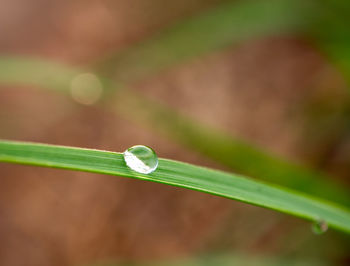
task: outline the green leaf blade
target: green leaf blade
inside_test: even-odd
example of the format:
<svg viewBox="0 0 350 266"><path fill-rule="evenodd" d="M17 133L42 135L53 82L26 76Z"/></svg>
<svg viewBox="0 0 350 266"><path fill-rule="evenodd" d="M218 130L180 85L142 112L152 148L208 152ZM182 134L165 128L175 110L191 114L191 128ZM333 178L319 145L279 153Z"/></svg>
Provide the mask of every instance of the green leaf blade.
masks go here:
<svg viewBox="0 0 350 266"><path fill-rule="evenodd" d="M165 29L149 39L128 48L112 56L108 60L104 59L101 63L96 64L97 72L108 77L112 76L119 81L125 82L138 80L153 74L160 70L178 63L212 51L224 48L236 43L255 38L300 32L300 29L304 28L304 14L305 10L301 7L299 1L283 0L270 0L266 1L254 0L242 1L227 2L191 18L189 18L171 27Z"/></svg>
<svg viewBox="0 0 350 266"><path fill-rule="evenodd" d="M234 174L227 173L220 171L176 161L160 159L158 169L153 173L146 175L135 172L128 168L124 162L122 153L117 153L105 151L58 146L12 141L0 141L0 161L5 162L60 168L128 177L161 183L190 189L208 193L279 211L310 220L324 219L330 227L346 232L350 233L350 212L343 207L287 189L263 183Z"/></svg>

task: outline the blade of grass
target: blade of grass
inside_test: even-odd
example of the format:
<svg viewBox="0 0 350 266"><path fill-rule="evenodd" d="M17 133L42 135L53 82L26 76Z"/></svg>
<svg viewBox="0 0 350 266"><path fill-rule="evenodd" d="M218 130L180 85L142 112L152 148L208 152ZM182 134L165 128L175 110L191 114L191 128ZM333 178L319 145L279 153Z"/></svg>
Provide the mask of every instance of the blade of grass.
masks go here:
<svg viewBox="0 0 350 266"><path fill-rule="evenodd" d="M125 265L140 266L161 266L165 265L170 266L207 266L212 265L229 266L234 265L257 266L278 266L282 265L287 266L325 266L330 265L330 261L319 258L311 258L307 257L297 258L292 258L273 255L253 255L249 253L228 252L226 253L203 254L192 257L185 257L165 259L127 260L113 260L90 263L83 266L121 266Z"/></svg>
<svg viewBox="0 0 350 266"><path fill-rule="evenodd" d="M291 0L247 0L245 1L236 1L224 3L167 28L149 38L116 53L110 56L93 66L101 74L112 77L123 82L134 81L148 76L177 63L249 39L281 34L301 34L315 42L317 46L327 54L329 58L339 69L350 82L350 75L350 22L348 14L350 7L348 0L333 1L329 0L313 0L309 1Z"/></svg>
<svg viewBox="0 0 350 266"><path fill-rule="evenodd" d="M141 123L150 128L155 128L164 134L190 148L195 150L219 163L243 174L286 186L290 188L320 197L324 197L348 206L350 205L350 199L348 189L332 181L332 178L323 172L311 169L303 165L292 162L282 159L277 156L267 152L262 149L252 145L243 140L235 138L217 130L199 123L172 110L167 107L136 94L129 91L121 91L115 96L113 108L120 112L124 112L126 116Z"/></svg>
<svg viewBox="0 0 350 266"><path fill-rule="evenodd" d="M72 79L82 72L82 70L67 66L63 64L55 63L47 60L36 58L13 56L0 56L0 80L2 84L9 85L13 84L20 85L28 85L51 89L55 89L61 91L66 91L69 89Z"/></svg>
<svg viewBox="0 0 350 266"><path fill-rule="evenodd" d="M146 175L132 171L126 166L121 153L51 145L1 140L0 145L0 161L5 162L67 169L128 177L161 183L195 190L271 209L313 221L321 219L325 220L329 226L344 232L350 233L350 214L349 210L330 202L315 198L284 188L246 178L242 176L171 160L160 159L158 169L153 173Z"/></svg>
<svg viewBox="0 0 350 266"><path fill-rule="evenodd" d="M167 28L149 39L111 56L94 66L98 73L108 76L113 76L116 80L124 82L141 78L153 74L162 69L184 60L195 57L213 50L222 48L244 40L283 33L298 32L304 23L303 16L305 11L299 1L293 0L270 0L266 1L256 0L241 1L227 2L191 18L185 20L171 27Z"/></svg>
<svg viewBox="0 0 350 266"><path fill-rule="evenodd" d="M175 140L236 171L271 182L283 185L315 196L324 197L342 204L349 206L350 198L348 191L345 187L333 182L331 177L325 174L282 159L254 146L196 122L168 108L144 98L139 95L112 81L99 76L104 81L104 85L109 102L105 102L101 107L118 112L122 112L127 117L142 123L151 128L155 128ZM42 60L17 57L0 57L0 83L11 85L17 84L37 86L43 88L53 88L61 92L69 93L71 82L75 76L85 71L70 67L52 63ZM111 92L116 94L111 96Z"/></svg>
<svg viewBox="0 0 350 266"><path fill-rule="evenodd" d="M313 11L310 16L311 23L309 28L308 34L313 37L316 47L318 47L338 69L344 76L348 84L350 83L350 30L349 32L350 24L349 14L350 6L349 1L345 0L338 0L336 1L326 0L320 1L313 1L311 7Z"/></svg>

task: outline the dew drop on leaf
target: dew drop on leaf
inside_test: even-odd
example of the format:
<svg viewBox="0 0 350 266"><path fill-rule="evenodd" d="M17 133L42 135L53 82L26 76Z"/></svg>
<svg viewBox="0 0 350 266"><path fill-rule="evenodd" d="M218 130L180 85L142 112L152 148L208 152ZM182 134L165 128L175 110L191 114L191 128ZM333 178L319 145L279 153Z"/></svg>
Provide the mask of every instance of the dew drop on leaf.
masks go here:
<svg viewBox="0 0 350 266"><path fill-rule="evenodd" d="M155 152L152 148L142 145L137 145L129 148L124 152L124 159L128 167L133 170L139 173L148 174L156 170L158 165L158 158Z"/></svg>
<svg viewBox="0 0 350 266"><path fill-rule="evenodd" d="M321 234L325 233L328 229L328 225L327 225L326 221L320 219L320 220L315 221L312 225L312 229L313 233L318 235Z"/></svg>

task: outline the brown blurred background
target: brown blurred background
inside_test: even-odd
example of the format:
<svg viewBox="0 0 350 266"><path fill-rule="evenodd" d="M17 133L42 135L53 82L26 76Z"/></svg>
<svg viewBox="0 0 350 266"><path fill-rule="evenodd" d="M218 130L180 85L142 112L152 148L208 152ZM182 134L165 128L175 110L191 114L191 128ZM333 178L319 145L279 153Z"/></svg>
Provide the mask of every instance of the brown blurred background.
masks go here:
<svg viewBox="0 0 350 266"><path fill-rule="evenodd" d="M0 265L93 265L110 261L123 264L134 262L163 261L163 265L179 258L194 258L216 254L244 254L239 264L256 256L261 257L254 265L269 265L269 258L288 258L290 265L312 265L345 265L349 260L349 238L332 230L321 236L313 235L307 222L271 211L197 192L148 182L94 174L16 165L0 164ZM277 34L273 36L253 38L180 63L137 81L130 83L130 87L141 94L166 105L199 122L226 132L284 158L303 163L331 174L337 182L349 185L350 138L348 128L348 93L345 79L324 54L315 48L310 40L295 34ZM39 57L73 66L84 67L140 42L170 26L227 2L216 0L165 1L149 0L128 1L122 0L81 1L31 0L1 0L0 5L0 52L4 55ZM68 95L24 85L18 86L0 85L0 138L120 151L138 143L153 147L159 156L230 171L225 166L177 142L154 129L120 114L113 113L96 105L80 105ZM228 259L222 265L232 265Z"/></svg>

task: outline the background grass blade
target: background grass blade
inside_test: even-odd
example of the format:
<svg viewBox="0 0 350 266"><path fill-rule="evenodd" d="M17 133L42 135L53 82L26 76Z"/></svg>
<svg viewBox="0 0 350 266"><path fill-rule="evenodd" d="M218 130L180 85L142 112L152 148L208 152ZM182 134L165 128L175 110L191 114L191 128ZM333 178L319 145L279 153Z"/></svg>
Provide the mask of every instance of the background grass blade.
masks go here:
<svg viewBox="0 0 350 266"><path fill-rule="evenodd" d="M271 0L267 1L253 0L241 1L227 2L209 10L166 29L151 38L109 57L93 66L101 74L112 77L119 81L125 82L145 77L155 73L163 68L171 66L179 62L246 40L259 37L275 35L283 33L299 32L304 22L304 6L299 1L283 0Z"/></svg>
<svg viewBox="0 0 350 266"><path fill-rule="evenodd" d="M57 90L64 91L69 89L72 79L82 72L82 70L67 66L63 64L55 63L48 60L44 60L36 58L13 56L0 56L0 83L7 85L15 84L18 85L24 85L37 86L43 88L55 89Z"/></svg>
<svg viewBox="0 0 350 266"><path fill-rule="evenodd" d="M345 0L332 1L328 0L323 0L321 1L313 1L311 7L314 12L310 12L310 20L312 23L309 30L309 35L312 36L320 50L325 53L328 58L339 70L345 78L348 84L350 83L350 30L349 32L350 24L350 20L348 15L349 11L349 2Z"/></svg>
<svg viewBox="0 0 350 266"><path fill-rule="evenodd" d="M105 94L108 94L109 102L104 102L103 108L124 114L125 116L149 127L154 128L178 142L197 151L219 163L243 174L251 176L270 182L276 183L305 193L324 198L349 206L350 202L350 197L346 188L332 181L331 177L321 172L284 160L250 144L192 120L167 107L151 101L136 93L131 91L111 80L98 76L104 83ZM70 83L79 74L87 71L43 60L14 57L0 57L0 83L11 85L29 85L52 89L65 93L70 93Z"/></svg>
<svg viewBox="0 0 350 266"><path fill-rule="evenodd" d="M164 159L160 159L158 169L154 172L148 175L137 173L131 170L126 166L121 153L59 146L9 141L0 141L0 161L33 165L68 169L129 177L187 188L204 192L228 198L279 211L314 221L320 219L326 220L329 226L345 232L350 233L350 212L344 208L340 207L328 202L301 194L291 190L262 183L237 175L224 172L196 166L190 164L174 161Z"/></svg>
<svg viewBox="0 0 350 266"><path fill-rule="evenodd" d="M101 74L112 77L119 81L125 82L137 80L156 73L160 70L185 60L254 38L259 38L282 34L295 34L305 36L325 53L332 62L344 75L350 83L350 52L349 48L350 42L350 22L348 14L348 0L335 1L325 0L320 1L316 0L309 1L289 0L249 0L228 2L220 4L216 7L201 13L165 29L159 33L128 48L117 52L92 66Z"/></svg>
<svg viewBox="0 0 350 266"><path fill-rule="evenodd" d="M329 261L327 261L317 258L307 258L303 257L302 259L298 258L283 256L274 256L274 257L266 255L253 256L243 253L232 252L230 253L219 253L200 255L193 257L189 257L166 259L140 261L134 260L121 260L100 262L84 265L85 266L119 266L123 265L142 266L161 266L165 265L170 266L203 266L214 265L229 266L234 265L257 266L278 266L282 265L287 266L323 266L330 265Z"/></svg>

